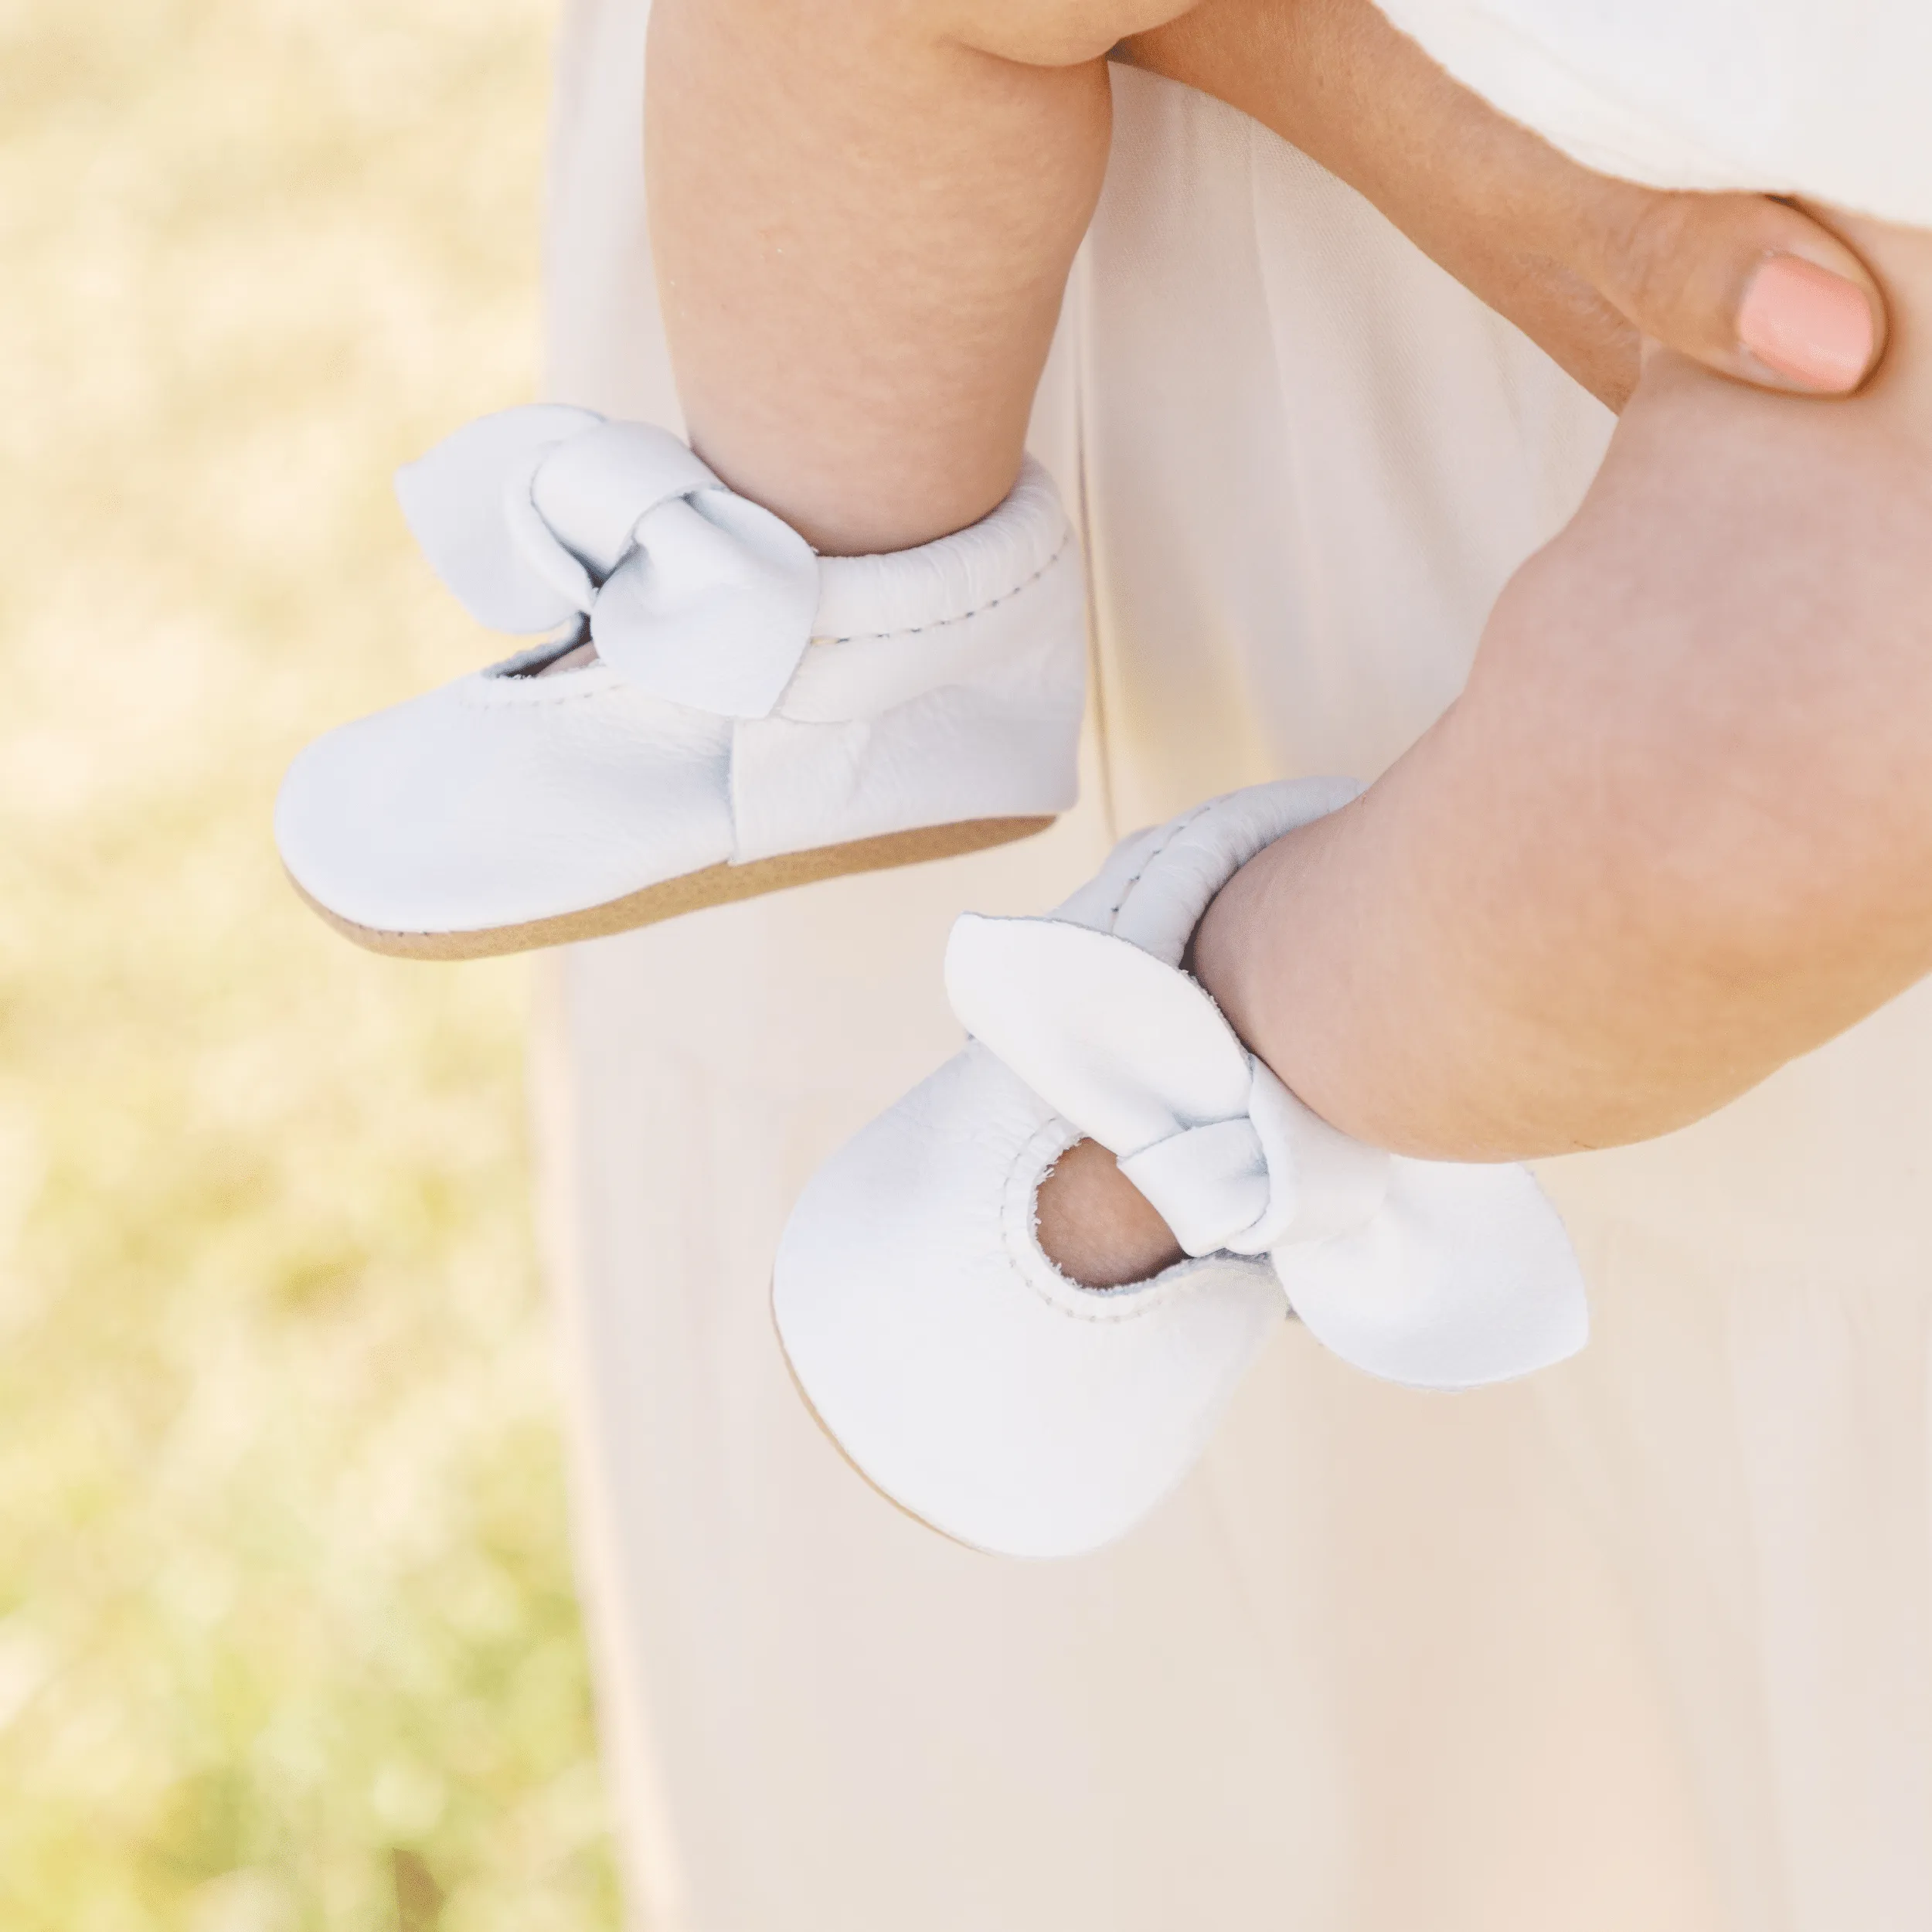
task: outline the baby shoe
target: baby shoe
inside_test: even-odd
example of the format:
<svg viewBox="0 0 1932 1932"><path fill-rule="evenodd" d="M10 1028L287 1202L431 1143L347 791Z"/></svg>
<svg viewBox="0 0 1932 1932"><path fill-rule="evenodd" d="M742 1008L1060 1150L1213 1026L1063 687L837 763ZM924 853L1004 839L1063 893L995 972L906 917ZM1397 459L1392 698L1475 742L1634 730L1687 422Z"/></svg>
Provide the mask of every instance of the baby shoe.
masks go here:
<svg viewBox="0 0 1932 1932"><path fill-rule="evenodd" d="M1030 462L1010 497L977 525L919 548L880 556L821 559L779 518L728 490L676 437L571 407L532 405L473 422L398 474L403 510L431 564L472 615L495 629L557 634L530 651L321 737L294 761L277 803L276 839L294 885L331 924L376 951L445 958L506 952L597 935L799 883L971 850L1038 832L1073 801L1085 663L1082 573L1068 524L1046 474Z"/></svg>
<svg viewBox="0 0 1932 1932"><path fill-rule="evenodd" d="M960 918L945 959L948 998L972 1039L963 1051L845 1146L808 1184L781 1239L772 1289L778 1337L801 1392L828 1434L873 1485L927 1524L984 1551L1032 1557L1071 1556L1115 1539L1152 1509L1188 1472L1250 1362L1291 1311L1334 1354L1370 1374L1425 1389L1461 1389L1526 1374L1573 1354L1587 1339L1587 1311L1580 1273L1562 1223L1525 1168L1421 1161L1388 1155L1338 1132L1300 1103L1243 1044L1181 960L1206 905L1236 870L1274 838L1346 803L1355 785L1315 780L1262 785L1219 799L1120 845L1097 877L1046 918ZM1168 1223L1186 1258L1137 1284L1094 1291L1062 1275L1036 1239L1037 1189L1064 1150L1083 1137L1100 1141Z"/></svg>

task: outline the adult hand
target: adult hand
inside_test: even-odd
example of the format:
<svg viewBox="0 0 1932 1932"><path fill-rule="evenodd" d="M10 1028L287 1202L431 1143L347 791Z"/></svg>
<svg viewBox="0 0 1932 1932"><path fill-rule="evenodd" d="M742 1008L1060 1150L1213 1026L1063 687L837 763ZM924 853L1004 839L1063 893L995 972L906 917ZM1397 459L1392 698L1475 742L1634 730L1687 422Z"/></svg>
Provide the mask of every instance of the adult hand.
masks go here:
<svg viewBox="0 0 1932 1932"><path fill-rule="evenodd" d="M1876 284L1856 253L1801 208L1762 195L1662 192L1584 168L1455 83L1366 0L1204 0L1173 22L1123 43L1115 57L1200 89L1252 115L1363 194L1417 246L1534 341L1607 405L1620 410L1635 386L1646 344L1669 347L1719 373L1766 388L1823 395L1845 395L1859 387L1884 352L1886 311Z"/></svg>

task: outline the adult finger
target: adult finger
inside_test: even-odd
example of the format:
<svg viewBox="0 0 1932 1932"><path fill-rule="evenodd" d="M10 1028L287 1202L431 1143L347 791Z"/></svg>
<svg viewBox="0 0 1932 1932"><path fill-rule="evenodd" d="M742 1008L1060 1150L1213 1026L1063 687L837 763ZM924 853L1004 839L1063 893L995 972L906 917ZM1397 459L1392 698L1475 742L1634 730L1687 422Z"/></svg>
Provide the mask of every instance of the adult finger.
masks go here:
<svg viewBox="0 0 1932 1932"><path fill-rule="evenodd" d="M1855 253L1801 208L1762 195L1656 192L1577 168L1571 189L1570 264L1645 337L1739 379L1801 393L1843 395L1858 389L1882 358L1886 339L1886 307L1877 285Z"/></svg>
<svg viewBox="0 0 1932 1932"><path fill-rule="evenodd" d="M1658 192L1590 171L1459 85L1366 0L1204 0L1169 26L1124 43L1121 56L1217 96L1273 128L1360 192L1417 246L1526 334L1600 399L1619 409L1636 383L1644 341L1661 343L1724 374L1767 387L1829 395L1855 389L1883 353L1885 308L1875 282L1850 249L1802 209L1764 196Z"/></svg>

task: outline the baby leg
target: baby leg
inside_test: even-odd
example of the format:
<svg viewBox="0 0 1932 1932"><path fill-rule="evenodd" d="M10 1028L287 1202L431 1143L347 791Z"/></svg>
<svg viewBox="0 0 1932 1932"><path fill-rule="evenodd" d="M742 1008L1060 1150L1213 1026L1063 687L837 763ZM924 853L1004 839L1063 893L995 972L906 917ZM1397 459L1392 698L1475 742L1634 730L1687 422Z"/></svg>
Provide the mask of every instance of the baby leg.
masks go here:
<svg viewBox="0 0 1932 1932"><path fill-rule="evenodd" d="M652 22L648 168L671 347L702 464L667 432L557 405L509 411L460 430L400 478L406 508L437 570L483 623L526 634L573 626L553 643L325 736L298 759L277 801L277 842L298 886L340 930L379 951L456 958L582 939L821 879L984 849L1039 832L1074 801L1086 658L1080 561L1050 479L1023 471L1023 434L1070 264L1099 191L1111 121L1106 51L1124 34L1179 14L1185 0L659 0Z"/></svg>
<svg viewBox="0 0 1932 1932"><path fill-rule="evenodd" d="M1001 502L1018 474L1029 407L1058 314L1066 276L1100 191L1111 127L1106 51L1121 39L1188 11L1177 0L657 0L651 27L647 155L653 240L669 343L694 447L731 486L782 515L826 554L905 549L971 524Z"/></svg>

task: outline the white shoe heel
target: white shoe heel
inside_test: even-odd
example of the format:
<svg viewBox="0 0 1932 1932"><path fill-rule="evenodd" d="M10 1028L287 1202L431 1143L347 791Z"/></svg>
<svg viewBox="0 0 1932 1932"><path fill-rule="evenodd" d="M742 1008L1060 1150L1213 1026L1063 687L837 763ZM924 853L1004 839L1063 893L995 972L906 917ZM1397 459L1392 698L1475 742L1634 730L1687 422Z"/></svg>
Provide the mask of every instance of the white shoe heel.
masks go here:
<svg viewBox="0 0 1932 1932"><path fill-rule="evenodd" d="M472 423L398 475L398 495L429 560L478 620L501 631L562 632L532 651L323 736L294 760L276 806L277 845L297 888L332 924L373 950L423 957L474 957L595 936L809 880L965 852L1039 832L1073 802L1086 658L1081 574L1071 532L1046 474L1030 462L1012 495L979 524L917 549L874 557L820 559L782 520L729 491L668 432L562 406L530 406ZM594 661L538 675L586 641Z"/></svg>
<svg viewBox="0 0 1932 1932"><path fill-rule="evenodd" d="M1575 1352L1588 1334L1583 1287L1563 1226L1525 1168L1410 1161L1354 1142L1304 1108L1241 1043L1212 999L1179 966L1201 913L1233 872L1276 837L1346 802L1353 785L1311 781L1252 787L1124 842L1097 878L1047 919L960 919L947 954L947 993L974 1043L837 1153L807 1187L782 1239L774 1278L774 1316L794 1376L825 1428L869 1480L913 1514L960 1540L992 1552L1043 1558L1088 1551L1124 1533L1175 1485L1196 1461L1246 1366L1291 1309L1334 1352L1370 1373L1429 1389L1458 1389L1529 1373ZM1102 1142L1168 1222L1189 1258L1145 1282L1104 1291L1069 1282L1041 1251L1034 1229L1038 1186L1065 1148L1083 1136Z"/></svg>

